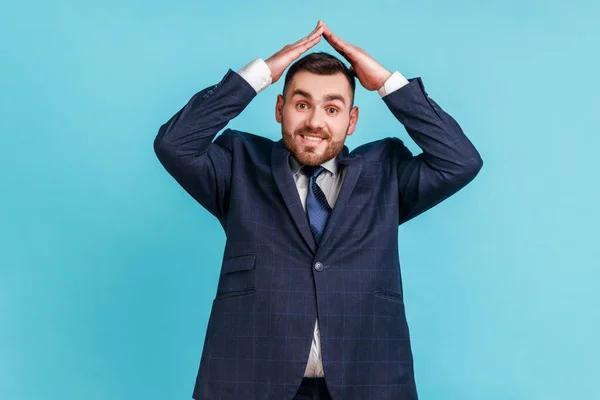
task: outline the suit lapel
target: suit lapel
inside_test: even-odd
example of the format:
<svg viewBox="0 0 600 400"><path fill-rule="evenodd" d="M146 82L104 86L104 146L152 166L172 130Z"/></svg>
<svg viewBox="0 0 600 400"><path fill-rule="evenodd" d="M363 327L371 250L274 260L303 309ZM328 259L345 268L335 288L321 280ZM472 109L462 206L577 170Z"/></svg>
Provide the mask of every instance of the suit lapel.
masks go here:
<svg viewBox="0 0 600 400"><path fill-rule="evenodd" d="M363 160L361 155L348 155L348 150L345 145L344 148L338 159L339 163L347 170L337 199L330 216L321 241L321 247L325 244L331 233L343 218L345 208L349 198L353 191L363 168Z"/></svg>
<svg viewBox="0 0 600 400"><path fill-rule="evenodd" d="M318 250L313 236L304 210L301 203L296 185L293 179L288 158L290 153L285 147L282 140L274 144L271 157L271 168L276 183L293 220L305 241L314 253ZM354 189L363 167L363 160L361 155L350 155L345 145L338 158L338 163L347 170L341 188L328 222L321 243L321 247L325 243L334 228L343 217L345 208L348 200Z"/></svg>
<svg viewBox="0 0 600 400"><path fill-rule="evenodd" d="M315 254L317 247L314 238L310 229L306 215L301 203L298 191L291 172L288 159L290 153L283 144L282 140L274 144L271 157L271 168L276 183L293 220L305 241Z"/></svg>

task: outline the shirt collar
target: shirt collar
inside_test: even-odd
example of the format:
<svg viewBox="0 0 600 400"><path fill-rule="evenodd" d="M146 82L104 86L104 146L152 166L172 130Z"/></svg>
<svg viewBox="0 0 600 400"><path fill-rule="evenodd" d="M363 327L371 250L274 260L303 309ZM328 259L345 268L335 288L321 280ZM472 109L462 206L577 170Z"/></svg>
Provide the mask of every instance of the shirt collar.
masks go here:
<svg viewBox="0 0 600 400"><path fill-rule="evenodd" d="M339 165L336 157L328 160L319 165L323 167L335 177L339 170ZM294 156L294 155L290 153L289 160L289 165L291 169L294 176L298 174L303 166Z"/></svg>

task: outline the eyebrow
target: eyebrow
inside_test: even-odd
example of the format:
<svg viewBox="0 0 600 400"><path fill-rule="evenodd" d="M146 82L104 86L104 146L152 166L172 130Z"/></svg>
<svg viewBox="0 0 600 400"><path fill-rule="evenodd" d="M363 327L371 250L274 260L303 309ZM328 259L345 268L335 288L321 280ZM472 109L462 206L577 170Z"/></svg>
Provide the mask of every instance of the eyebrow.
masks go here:
<svg viewBox="0 0 600 400"><path fill-rule="evenodd" d="M343 96L339 94L332 93L324 96L325 101L330 101L337 100L341 101L344 105L346 105L345 100ZM312 99L312 97L309 93L304 91L300 89L296 89L291 93L292 97L295 95L300 95L309 99Z"/></svg>

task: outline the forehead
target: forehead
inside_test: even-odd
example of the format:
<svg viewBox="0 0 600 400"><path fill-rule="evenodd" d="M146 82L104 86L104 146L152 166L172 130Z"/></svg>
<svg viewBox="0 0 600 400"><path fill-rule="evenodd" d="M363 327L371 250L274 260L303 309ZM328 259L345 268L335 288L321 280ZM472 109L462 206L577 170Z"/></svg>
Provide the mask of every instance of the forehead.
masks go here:
<svg viewBox="0 0 600 400"><path fill-rule="evenodd" d="M288 93L291 94L297 89L310 94L313 100L321 100L326 96L332 94L341 94L346 100L346 104L349 104L352 96L350 83L345 75L341 73L337 73L333 75L320 75L305 71L298 71L293 77L288 88Z"/></svg>

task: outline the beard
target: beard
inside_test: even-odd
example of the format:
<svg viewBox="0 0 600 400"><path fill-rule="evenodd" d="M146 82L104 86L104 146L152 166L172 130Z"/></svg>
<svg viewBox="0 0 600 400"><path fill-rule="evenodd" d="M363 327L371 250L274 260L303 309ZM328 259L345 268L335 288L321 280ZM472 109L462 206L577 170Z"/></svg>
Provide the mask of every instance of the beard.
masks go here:
<svg viewBox="0 0 600 400"><path fill-rule="evenodd" d="M337 141L332 139L332 135L325 131L321 130L314 131L309 129L300 129L292 133L288 132L282 123L282 133L284 145L302 165L313 166L317 166L337 156L342 151L347 136L345 134L343 139ZM297 138L303 134L311 134L320 136L324 139L317 148L299 143ZM325 150L321 153L322 142L325 142L326 146Z"/></svg>

